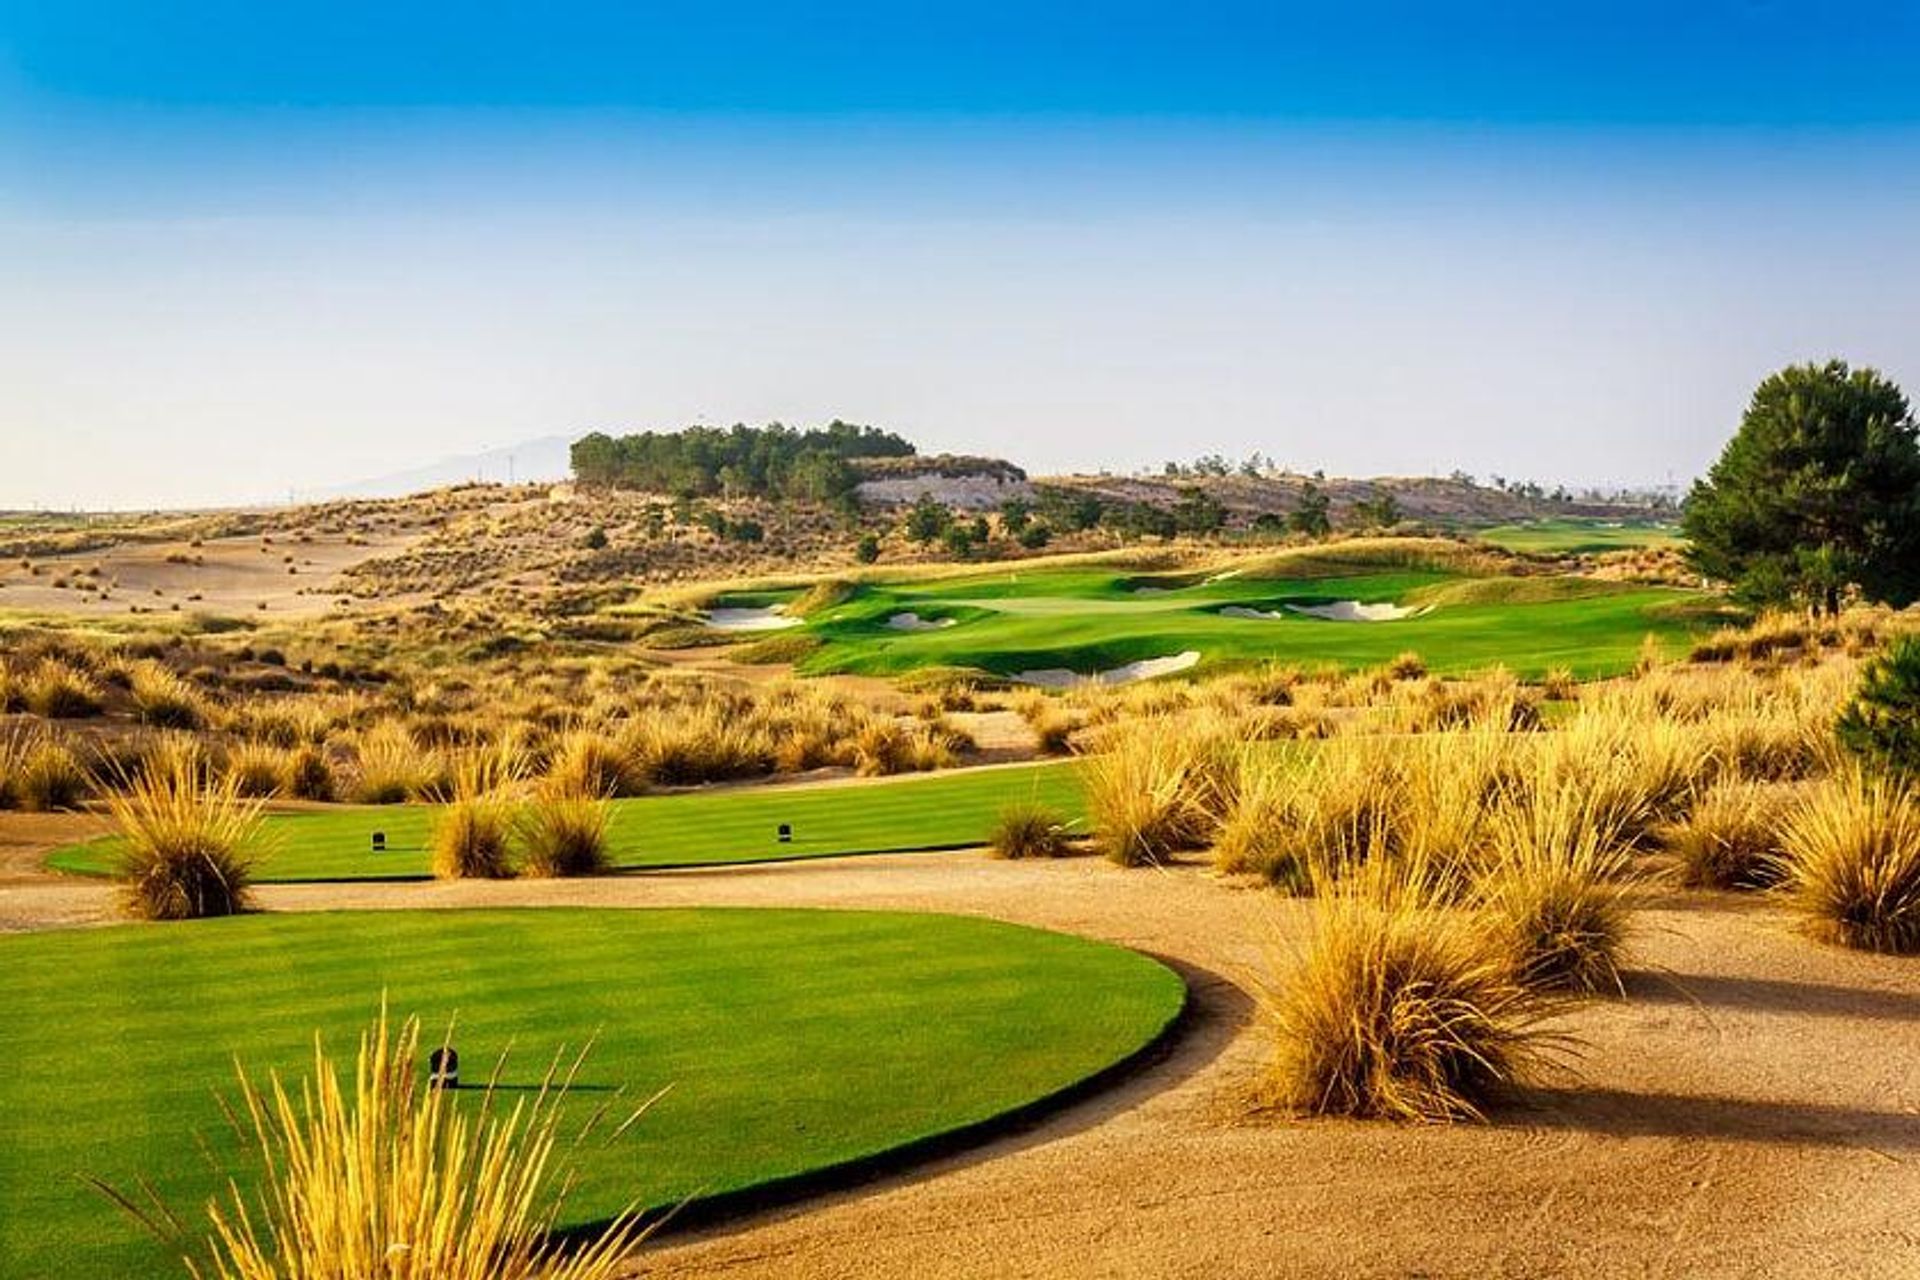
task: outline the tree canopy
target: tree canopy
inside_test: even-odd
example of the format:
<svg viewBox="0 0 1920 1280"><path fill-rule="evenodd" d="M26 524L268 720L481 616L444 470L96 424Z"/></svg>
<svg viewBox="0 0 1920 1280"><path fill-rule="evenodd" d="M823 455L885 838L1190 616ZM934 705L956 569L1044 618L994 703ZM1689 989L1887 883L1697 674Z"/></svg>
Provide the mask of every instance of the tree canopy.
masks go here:
<svg viewBox="0 0 1920 1280"><path fill-rule="evenodd" d="M1843 596L1854 590L1869 599L1904 606L1920 596L1920 445L1911 408L1901 389L1875 371L1835 362L1791 366L1766 378L1755 391L1740 426L1705 479L1694 484L1682 518L1692 564L1705 575L1733 584L1737 595L1756 603L1801 603L1836 611Z"/></svg>
<svg viewBox="0 0 1920 1280"><path fill-rule="evenodd" d="M776 423L763 427L736 425L728 429L698 426L670 432L645 432L617 437L595 432L573 443L570 460L576 479L585 484L638 489L684 496L787 497L823 502L845 501L860 481L850 461L855 458L912 456L916 446L896 434L834 420L825 427L800 431Z"/></svg>

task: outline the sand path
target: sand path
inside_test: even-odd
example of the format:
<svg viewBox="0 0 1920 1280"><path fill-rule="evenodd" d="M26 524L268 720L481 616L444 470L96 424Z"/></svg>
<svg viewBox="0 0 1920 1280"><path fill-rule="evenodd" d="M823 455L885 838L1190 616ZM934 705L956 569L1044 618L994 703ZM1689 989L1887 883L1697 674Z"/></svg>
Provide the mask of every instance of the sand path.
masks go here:
<svg viewBox="0 0 1920 1280"><path fill-rule="evenodd" d="M986 915L1109 939L1168 959L1190 979L1198 1016L1167 1057L1111 1091L1018 1134L878 1182L713 1229L661 1238L636 1264L636 1276L1343 1276L1920 1276L1920 962L1843 953L1802 939L1772 906L1720 895L1649 896L1638 912L1630 999L1590 1005L1571 1024L1588 1046L1578 1075L1536 1090L1489 1126L1417 1129L1372 1124L1292 1121L1262 1113L1255 1098L1267 1047L1249 994L1265 957L1299 930L1298 908L1191 868L1126 872L1092 860L1007 865L966 853L884 856L545 883L267 886L260 896L269 910L559 904L637 907L700 904L900 908ZM37 876L24 866L24 837L0 858L0 919L45 925L105 918L111 899L104 887Z"/></svg>

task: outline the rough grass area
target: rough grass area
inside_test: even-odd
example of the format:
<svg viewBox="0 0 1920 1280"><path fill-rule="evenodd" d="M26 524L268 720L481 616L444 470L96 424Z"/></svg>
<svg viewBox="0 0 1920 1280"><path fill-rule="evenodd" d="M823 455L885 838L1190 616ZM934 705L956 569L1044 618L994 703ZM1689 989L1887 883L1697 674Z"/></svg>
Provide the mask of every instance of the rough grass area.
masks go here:
<svg viewBox="0 0 1920 1280"><path fill-rule="evenodd" d="M346 1054L386 993L395 1013L418 1013L431 1043L455 1016L464 1073L484 1073L512 1042L504 1087L535 1086L557 1047L595 1044L570 1106L583 1117L625 1089L630 1107L667 1084L673 1089L615 1144L584 1144L562 1226L608 1219L634 1200L650 1206L728 1192L855 1159L988 1118L1068 1087L1148 1044L1180 1011L1182 982L1160 964L1109 945L981 920L887 913L749 910L643 911L530 910L258 916L164 927L126 927L0 938L0 1008L7 1010L0 1088L0 1275L88 1278L177 1274L177 1263L78 1176L134 1187L143 1176L184 1219L197 1225L219 1182L200 1149L204 1139L224 1169L239 1163L218 1099L233 1096L235 1056L257 1077L307 1068L316 1030Z"/></svg>
<svg viewBox="0 0 1920 1280"><path fill-rule="evenodd" d="M818 643L796 657L802 673L898 674L929 667L969 668L1000 676L1062 666L1084 674L1192 650L1201 654L1200 671L1273 661L1309 667L1363 668L1382 665L1410 649L1438 674L1461 674L1501 665L1530 678L1560 668L1584 679L1631 671L1648 634L1677 654L1699 628L1682 605L1702 598L1694 592L1572 578L1488 576L1483 568L1308 561L1297 558L1245 562L1238 571L1146 575L1110 565L1007 567L966 576L870 581L847 587L843 600L809 613L803 634ZM1292 610L1347 601L1430 606L1416 616L1389 622L1345 622L1298 614ZM908 613L933 626L905 630L892 620ZM1231 606L1273 617L1234 616L1220 611ZM742 595L726 603L753 604L764 597Z"/></svg>
<svg viewBox="0 0 1920 1280"><path fill-rule="evenodd" d="M844 785L744 788L652 796L611 802L606 857L613 868L636 869L955 847L987 843L1002 808L1015 801L1037 802L1071 820L1085 816L1079 763L1061 761L1031 766L985 769ZM430 874L429 837L438 806L351 806L270 815L265 821L255 882L426 877ZM82 874L105 874L113 868L119 842L107 838L69 847L48 859L54 869ZM376 830L387 836L388 852L372 853L370 837ZM776 830L784 822L794 829L792 842L780 843Z"/></svg>

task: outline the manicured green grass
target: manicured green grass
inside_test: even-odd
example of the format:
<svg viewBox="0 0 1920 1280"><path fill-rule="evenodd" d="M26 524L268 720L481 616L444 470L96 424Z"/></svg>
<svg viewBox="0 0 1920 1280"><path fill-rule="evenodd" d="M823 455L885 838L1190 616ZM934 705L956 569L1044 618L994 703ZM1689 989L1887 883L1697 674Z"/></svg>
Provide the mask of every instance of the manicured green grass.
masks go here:
<svg viewBox="0 0 1920 1280"><path fill-rule="evenodd" d="M395 1014L419 1014L431 1040L454 1018L464 1076L482 1078L511 1043L508 1087L531 1087L557 1049L595 1043L571 1109L581 1118L623 1089L627 1108L668 1084L672 1091L618 1142L584 1144L564 1224L602 1221L634 1201L656 1207L822 1169L987 1119L1066 1088L1150 1043L1180 1011L1183 984L1159 963L1101 943L980 920L890 913L748 910L623 911L526 910L257 916L182 925L136 926L0 938L0 1275L81 1279L182 1274L163 1249L79 1179L82 1175L131 1189L143 1178L196 1231L220 1182L207 1156L242 1174L216 1096L231 1097L235 1058L254 1072L304 1073L316 1030L344 1060L385 994Z"/></svg>
<svg viewBox="0 0 1920 1280"><path fill-rule="evenodd" d="M1061 761L1028 766L966 770L845 785L732 788L615 801L609 835L612 860L617 867L636 869L952 847L984 843L1001 808L1016 800L1034 800L1072 818L1085 811L1077 763ZM426 841L435 810L430 806L340 806L269 816L264 830L258 878L264 882L425 876L430 872ZM101 875L111 870L116 842L107 838L57 851L48 861L56 870ZM390 850L371 853L371 834L384 832ZM793 826L792 843L776 840L781 822Z"/></svg>
<svg viewBox="0 0 1920 1280"><path fill-rule="evenodd" d="M1711 603L1699 593L1567 577L1467 577L1434 569L1349 570L1342 576L1274 578L1131 575L1100 567L1022 569L1011 566L961 579L863 583L846 602L811 615L805 630L822 644L797 664L803 673L853 672L886 675L927 667L974 668L1001 675L1062 666L1083 674L1192 650L1201 654L1200 671L1268 662L1349 669L1380 665L1406 650L1416 650L1436 673L1463 674L1502 665L1527 678L1564 666L1585 679L1630 670L1648 634L1676 653L1701 624L1694 614ZM1430 606L1420 616L1378 623L1334 621L1293 613L1288 607L1348 601ZM905 631L888 625L895 614L953 623L936 630ZM1219 612L1230 605L1280 615L1272 618L1232 617Z"/></svg>
<svg viewBox="0 0 1920 1280"><path fill-rule="evenodd" d="M1475 537L1507 550L1543 554L1588 554L1607 551L1676 546L1682 541L1675 525L1669 523L1570 518L1544 519L1492 527L1478 531Z"/></svg>

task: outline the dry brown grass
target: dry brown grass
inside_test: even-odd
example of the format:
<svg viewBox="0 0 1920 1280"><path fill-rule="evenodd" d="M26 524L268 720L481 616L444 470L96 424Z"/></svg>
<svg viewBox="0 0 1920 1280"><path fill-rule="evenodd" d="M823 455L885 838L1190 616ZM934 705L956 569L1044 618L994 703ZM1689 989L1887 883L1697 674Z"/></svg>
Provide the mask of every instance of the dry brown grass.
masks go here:
<svg viewBox="0 0 1920 1280"><path fill-rule="evenodd" d="M1438 907L1415 892L1379 897L1339 892L1317 900L1309 942L1294 962L1283 966L1261 1002L1276 1041L1271 1083L1276 1102L1297 1112L1427 1122L1478 1119L1498 1089L1552 1059L1565 1042L1546 1026L1559 1007L1552 998L1517 980L1504 948L1472 916Z"/></svg>
<svg viewBox="0 0 1920 1280"><path fill-rule="evenodd" d="M236 1180L227 1199L211 1204L210 1276L225 1280L313 1280L320 1277L378 1277L382 1280L610 1280L646 1233L633 1213L624 1214L595 1239L573 1251L562 1251L553 1229L564 1200L562 1104L584 1055L569 1066L556 1058L533 1097L511 1102L488 1095L479 1107L456 1106L450 1092L421 1085L419 1026L411 1019L394 1030L384 1011L363 1037L349 1078L316 1038L311 1077L292 1090L276 1075L259 1085L242 1068L237 1126L266 1175L263 1187L250 1197Z"/></svg>
<svg viewBox="0 0 1920 1280"><path fill-rule="evenodd" d="M1869 951L1903 954L1920 952L1920 801L1909 787L1884 778L1869 779L1854 772L1817 785L1790 811L1782 834L1781 889L1816 935L1843 945Z"/></svg>
<svg viewBox="0 0 1920 1280"><path fill-rule="evenodd" d="M115 870L127 912L143 919L182 920L235 914L247 908L260 809L258 801L242 795L231 776L212 781L196 751L176 743L138 775L128 779L106 801L122 840Z"/></svg>

